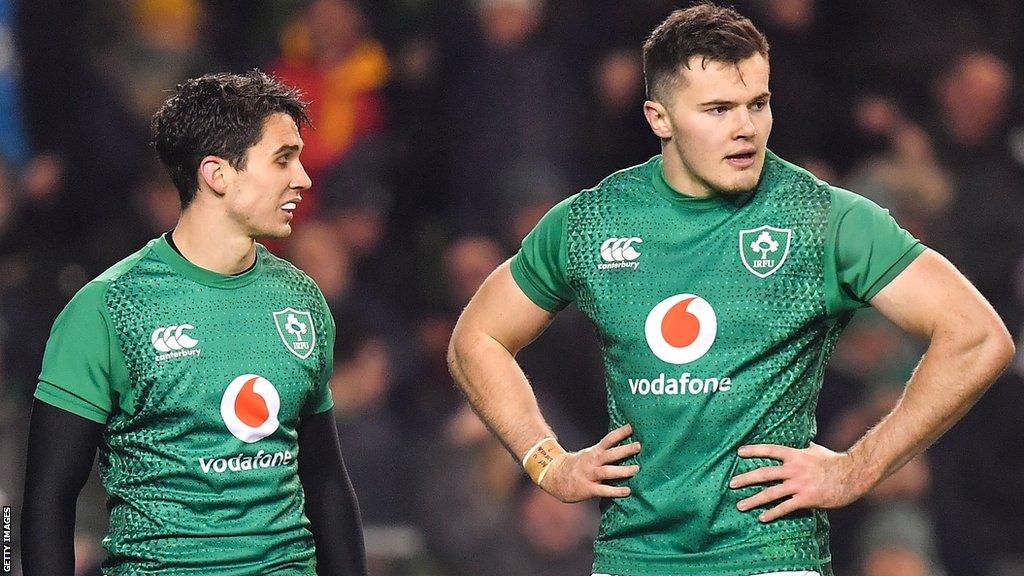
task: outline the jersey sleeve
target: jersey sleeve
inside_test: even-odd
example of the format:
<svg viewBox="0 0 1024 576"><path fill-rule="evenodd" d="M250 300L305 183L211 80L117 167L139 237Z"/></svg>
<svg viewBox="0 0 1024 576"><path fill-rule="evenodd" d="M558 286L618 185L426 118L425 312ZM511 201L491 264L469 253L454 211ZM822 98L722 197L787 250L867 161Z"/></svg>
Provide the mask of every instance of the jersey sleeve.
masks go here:
<svg viewBox="0 0 1024 576"><path fill-rule="evenodd" d="M554 312L562 309L575 299L575 295L567 280L567 272L566 221L570 206L578 195L573 195L559 203L545 214L534 229L526 236L519 251L512 259L510 266L512 275L517 284L534 303L547 311Z"/></svg>
<svg viewBox="0 0 1024 576"><path fill-rule="evenodd" d="M102 282L90 282L77 293L57 318L53 326L45 349L39 382L34 397L41 401L98 423L106 423L117 403L118 379L122 377L122 371L115 365L120 349L115 345L116 339L105 311L104 295L107 284Z"/></svg>
<svg viewBox="0 0 1024 576"><path fill-rule="evenodd" d="M335 342L336 338L336 327L334 319L321 293L321 308L324 319L325 332L322 336L326 355L324 367L315 383L313 393L307 401L303 411L304 415L317 414L332 409L334 404L330 386L330 379L333 372Z"/></svg>
<svg viewBox="0 0 1024 576"><path fill-rule="evenodd" d="M872 298L907 267L926 247L898 224L886 210L866 198L840 188L833 188L827 235L825 242L825 265L826 305L830 315L834 316L866 306Z"/></svg>

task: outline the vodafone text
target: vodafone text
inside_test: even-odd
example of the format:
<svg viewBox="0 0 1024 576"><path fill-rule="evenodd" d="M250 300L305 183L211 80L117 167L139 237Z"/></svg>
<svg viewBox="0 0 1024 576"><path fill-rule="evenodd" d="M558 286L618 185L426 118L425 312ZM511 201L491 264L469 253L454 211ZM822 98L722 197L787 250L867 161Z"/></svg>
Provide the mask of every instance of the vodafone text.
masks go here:
<svg viewBox="0 0 1024 576"><path fill-rule="evenodd" d="M732 384L730 377L724 377L692 378L691 373L687 372L681 374L678 378L668 377L663 372L653 379L637 379L629 378L628 381L631 393L635 395L683 395L710 394L718 392L729 392Z"/></svg>
<svg viewBox="0 0 1024 576"><path fill-rule="evenodd" d="M230 458L217 458L211 459L199 458L200 467L204 473L223 473L227 471L235 472L263 468L275 467L289 464L293 459L293 454L289 451L270 453L260 450L254 455L239 454Z"/></svg>

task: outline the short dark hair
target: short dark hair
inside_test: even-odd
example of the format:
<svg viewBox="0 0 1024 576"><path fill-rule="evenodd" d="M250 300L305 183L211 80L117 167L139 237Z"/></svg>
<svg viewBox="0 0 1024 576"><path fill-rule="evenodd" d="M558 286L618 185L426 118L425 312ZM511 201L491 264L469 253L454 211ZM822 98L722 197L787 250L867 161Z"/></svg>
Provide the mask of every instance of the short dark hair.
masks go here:
<svg viewBox="0 0 1024 576"><path fill-rule="evenodd" d="M654 29L643 45L644 71L648 98L656 100L663 96L666 89L676 79L681 67L688 67L691 57L698 56L702 57L701 67L706 67L708 60L735 64L758 53L767 57L769 48L767 40L751 21L731 8L719 6L709 2L704 2L688 8L674 11Z"/></svg>
<svg viewBox="0 0 1024 576"><path fill-rule="evenodd" d="M151 124L152 144L179 192L182 208L187 207L194 199L199 187L198 176L199 162L208 155L221 156L239 171L245 168L247 150L262 139L265 120L275 113L287 113L299 127L309 124L306 103L301 92L254 68L245 74L216 73L190 79L176 86L174 94L166 100L153 117Z"/></svg>

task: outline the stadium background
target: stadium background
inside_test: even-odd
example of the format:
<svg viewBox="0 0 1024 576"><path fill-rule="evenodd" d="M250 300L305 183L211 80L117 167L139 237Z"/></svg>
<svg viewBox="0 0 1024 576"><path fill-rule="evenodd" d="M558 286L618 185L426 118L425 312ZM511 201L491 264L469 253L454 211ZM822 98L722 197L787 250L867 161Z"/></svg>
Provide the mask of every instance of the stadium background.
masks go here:
<svg viewBox="0 0 1024 576"><path fill-rule="evenodd" d="M175 223L177 194L146 146L148 119L174 83L201 72L262 67L305 89L313 103L314 129L305 131L304 161L314 180L291 239L271 245L319 282L338 320L334 391L344 453L361 503L374 576L589 574L589 542L596 530L596 505L564 506L532 487L465 405L447 373L443 355L456 315L488 272L513 253L524 232L556 201L659 151L639 111L644 98L638 45L676 3L661 0L269 1L129 0L0 2L0 500L18 507L28 409L48 331L56 314L84 282ZM994 304L1017 338L1024 323L1024 106L1024 8L1017 0L754 0L734 2L763 28L772 44L773 150L830 181L875 199L928 245L948 255ZM833 549L839 574L870 576L1019 576L1024 574L1024 397L1017 363L954 431L859 503L833 514ZM923 348L876 315L862 314L837 350L825 383L819 416L820 442L842 450L889 408ZM593 335L578 312L569 310L521 357L550 419L569 447L589 445L605 430L601 376ZM102 490L92 480L80 500L78 527L80 574L93 573L105 522Z"/></svg>

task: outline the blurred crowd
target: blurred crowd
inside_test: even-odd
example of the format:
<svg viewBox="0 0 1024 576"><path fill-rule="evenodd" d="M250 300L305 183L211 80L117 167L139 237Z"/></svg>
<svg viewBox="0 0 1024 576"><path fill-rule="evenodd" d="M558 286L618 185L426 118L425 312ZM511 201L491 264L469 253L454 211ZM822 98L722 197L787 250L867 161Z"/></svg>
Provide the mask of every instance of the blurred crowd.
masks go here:
<svg viewBox="0 0 1024 576"><path fill-rule="evenodd" d="M314 126L304 131L303 161L315 184L298 210L293 237L268 245L316 279L336 316L338 332L332 387L345 458L360 500L373 576L549 575L588 574L598 515L596 504L563 505L533 486L467 406L447 372L444 352L457 315L487 274L511 254L543 213L561 199L660 151L641 114L644 91L639 47L648 32L678 4L661 0L207 0L90 0L81 2L0 0L0 463L0 501L18 506L28 411L50 325L65 303L89 279L176 223L178 195L147 146L149 118L176 82L208 71L266 69L307 92ZM1011 0L737 0L732 3L765 31L771 43L774 130L768 147L829 181L875 199L921 240L949 257L993 303L1019 342L1024 312L1024 4ZM1024 399L1019 362L941 442L852 506L831 514L835 568L844 576L1024 576ZM845 449L891 407L924 348L876 314L864 312L854 321L833 357L820 399L819 443ZM603 372L593 332L580 313L571 307L520 358L547 415L567 447L592 445L606 430ZM82 495L78 520L81 574L94 573L105 523L102 491L93 480Z"/></svg>

